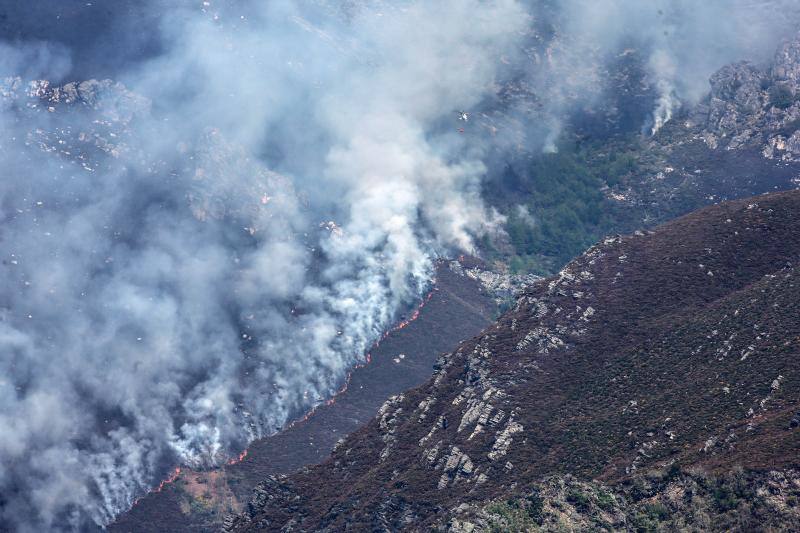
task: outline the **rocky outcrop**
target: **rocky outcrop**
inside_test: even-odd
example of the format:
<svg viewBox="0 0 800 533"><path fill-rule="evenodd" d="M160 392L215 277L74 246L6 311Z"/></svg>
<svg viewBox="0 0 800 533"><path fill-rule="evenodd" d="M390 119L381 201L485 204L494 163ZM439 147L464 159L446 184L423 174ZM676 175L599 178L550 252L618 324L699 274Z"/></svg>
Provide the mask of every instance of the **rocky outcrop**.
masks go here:
<svg viewBox="0 0 800 533"><path fill-rule="evenodd" d="M719 128L727 125L719 123L719 118L725 115L724 111L729 110L747 115L759 111L764 104L763 97L764 84L768 81L765 74L748 62L744 61L725 66L710 77L711 92L710 90L711 110L709 121L709 125L715 125ZM735 121L731 125L735 127Z"/></svg>
<svg viewBox="0 0 800 533"><path fill-rule="evenodd" d="M800 34L792 40L786 41L779 46L771 65L763 69L748 62L735 63L724 67L710 77L710 93L707 101L692 112L692 120L700 124L702 130L699 134L709 148L732 150L757 148L765 158L786 161L796 161L800 156L800 88L798 78L800 71Z"/></svg>
<svg viewBox="0 0 800 533"><path fill-rule="evenodd" d="M776 52L771 70L772 79L775 83L780 84L788 88L794 96L800 93L800 39L786 41L781 44Z"/></svg>
<svg viewBox="0 0 800 533"><path fill-rule="evenodd" d="M177 141L172 153L168 150L156 154L147 138L155 121L150 114L151 102L118 82L94 79L55 85L46 80L23 81L19 76L0 80L0 108L16 114L25 131L19 150L33 149L61 159L92 173L107 171L126 172L131 160L136 159L141 171L153 174L168 172L172 178L183 177L191 185L186 195L186 203L192 215L200 221L226 219L253 236L275 225L274 212L291 212L298 204L297 194L290 180L268 169L246 154L242 147L229 141L216 128L207 128L188 138ZM333 231L328 225L319 229Z"/></svg>
<svg viewBox="0 0 800 533"><path fill-rule="evenodd" d="M449 266L452 271L460 275L468 277L477 281L484 287L487 292L493 296L499 306L514 298L528 286L543 278L532 274L511 274L504 265L496 265L492 268L480 262L463 261L450 261Z"/></svg>
<svg viewBox="0 0 800 533"><path fill-rule="evenodd" d="M91 173L109 169L119 164L121 157L139 151L133 138L133 124L137 117L145 117L150 113L151 101L127 89L123 84L109 80L88 80L55 86L46 80L25 81L18 77L11 77L0 80L0 110L13 114L23 129L23 137L17 139L20 144L14 150L37 149L43 153L58 157Z"/></svg>
<svg viewBox="0 0 800 533"><path fill-rule="evenodd" d="M301 498L294 490L293 486L287 480L286 476L274 476L269 477L254 488L252 497L248 503L246 509L242 514L239 520L247 523L260 530L267 530L272 525L270 521L266 519L254 520L262 509L277 502L281 502L281 506L286 502L296 501ZM230 515L224 519L224 528L231 528L234 522L234 516ZM290 505L287 509L290 513L292 509Z"/></svg>
<svg viewBox="0 0 800 533"><path fill-rule="evenodd" d="M62 108L78 105L96 112L111 122L129 123L136 115L143 115L150 112L151 103L148 99L129 90L123 84L109 79L101 80L91 79L78 82L70 82L63 85L54 85L45 79L25 81L18 77L8 77L0 81L0 105L4 108L18 107L34 111L40 110L54 114Z"/></svg>
<svg viewBox="0 0 800 533"><path fill-rule="evenodd" d="M800 527L800 472L793 470L747 473L740 471L717 477L698 472L682 472L678 469L670 469L633 479L628 483L613 487L594 482L582 482L569 475L550 477L518 491L511 497L475 504L463 504L451 510L436 526L437 531L451 533L472 533L496 531L594 531L710 531L795 530Z"/></svg>

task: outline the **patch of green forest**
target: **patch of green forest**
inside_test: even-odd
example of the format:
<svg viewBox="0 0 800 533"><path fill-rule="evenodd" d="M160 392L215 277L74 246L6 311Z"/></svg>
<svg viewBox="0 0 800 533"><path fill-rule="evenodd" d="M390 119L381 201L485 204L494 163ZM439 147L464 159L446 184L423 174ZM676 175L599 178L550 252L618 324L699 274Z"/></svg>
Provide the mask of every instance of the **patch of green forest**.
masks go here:
<svg viewBox="0 0 800 533"><path fill-rule="evenodd" d="M495 178L485 192L488 202L506 216L505 229L511 242L501 247L486 237L480 244L487 258L506 262L514 273L527 272L544 275L553 273L578 254L621 225L624 214L607 195L608 191L620 186L625 180L641 171L641 144L638 136L632 135L611 140L562 142L555 153L541 153L507 165L501 175Z"/></svg>

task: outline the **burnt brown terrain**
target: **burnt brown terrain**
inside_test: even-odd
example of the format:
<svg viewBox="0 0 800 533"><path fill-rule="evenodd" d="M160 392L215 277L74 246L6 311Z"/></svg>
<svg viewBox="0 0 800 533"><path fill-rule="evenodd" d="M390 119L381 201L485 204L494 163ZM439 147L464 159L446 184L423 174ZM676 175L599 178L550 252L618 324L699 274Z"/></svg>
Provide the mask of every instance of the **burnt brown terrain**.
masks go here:
<svg viewBox="0 0 800 533"><path fill-rule="evenodd" d="M297 422L274 436L252 443L242 461L215 470L198 472L185 470L173 481L164 485L160 491L150 493L108 527L111 532L219 531L225 514L240 510L249 499L255 485L269 475L291 473L304 466L321 462L329 455L337 441L369 420L388 397L420 384L429 378L438 355L453 348L460 341L475 335L490 323L496 312L496 303L481 285L469 277L457 274L443 263L438 269L433 289L416 316L410 313L402 327L395 328L371 352L371 363L353 371L346 390L337 396L333 402L319 407L307 419Z"/></svg>
<svg viewBox="0 0 800 533"><path fill-rule="evenodd" d="M798 480L791 469L800 466L800 281L796 267L800 258L800 192L791 190L708 207L647 232L605 239L566 266L557 276L533 284L497 322L438 361L435 375L427 384L389 399L368 425L346 438L325 462L289 476L271 476L259 485L244 512L226 521L229 531L323 530L327 531L474 530L453 518L461 512L524 493L549 476L570 475L620 488L653 471L672 471L673 483L698 483L681 472L703 472L702 476L727 476L734 468L755 487L782 486L790 506ZM773 513L773 528L792 528ZM664 513L681 512L663 498ZM638 529L623 521L612 527ZM598 499L587 495L585 508ZM711 482L705 493L717 494Z"/></svg>

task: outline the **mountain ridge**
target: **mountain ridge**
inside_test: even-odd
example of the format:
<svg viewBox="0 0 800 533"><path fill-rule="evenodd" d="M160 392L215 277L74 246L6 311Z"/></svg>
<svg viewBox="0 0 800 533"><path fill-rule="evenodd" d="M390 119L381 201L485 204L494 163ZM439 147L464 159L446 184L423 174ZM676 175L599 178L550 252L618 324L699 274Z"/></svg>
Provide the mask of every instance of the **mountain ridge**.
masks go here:
<svg viewBox="0 0 800 533"><path fill-rule="evenodd" d="M288 477L273 477L259 486L246 512L228 523L229 531L293 528L328 531L355 528L423 530L434 525L437 516L462 504L492 499L556 473L619 482L640 471L677 465L724 472L737 463L747 470L795 468L800 435L789 423L798 409L800 330L795 264L800 257L800 240L793 223L800 211L800 192L790 191L708 207L650 231L608 238L569 264L557 276L535 283L498 322L439 361L435 377L427 384L389 400L369 424L346 439L326 462Z"/></svg>

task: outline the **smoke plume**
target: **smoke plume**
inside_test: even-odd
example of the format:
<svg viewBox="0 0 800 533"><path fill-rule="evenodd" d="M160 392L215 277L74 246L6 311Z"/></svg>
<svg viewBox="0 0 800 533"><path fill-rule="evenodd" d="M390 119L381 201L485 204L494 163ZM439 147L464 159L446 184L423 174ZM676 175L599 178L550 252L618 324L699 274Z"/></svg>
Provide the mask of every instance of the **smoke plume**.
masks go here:
<svg viewBox="0 0 800 533"><path fill-rule="evenodd" d="M484 168L478 153L467 153L455 130L455 110L474 106L493 84L498 58L525 26L525 14L515 0L456 0L341 10L325 4L278 2L243 4L186 3L164 10L157 38L162 51L145 57L129 57L116 82L67 83L77 60L68 46L42 41L3 44L0 53L3 81L0 149L5 176L0 185L0 277L0 398L0 475L2 522L17 530L80 529L88 523L107 524L177 464L201 467L222 463L256 438L270 434L332 394L403 307L414 303L431 279L433 258L449 249L471 250L471 240L494 222L477 193Z"/></svg>
<svg viewBox="0 0 800 533"><path fill-rule="evenodd" d="M515 131L514 135L506 133L500 137L506 148L517 146L549 152L555 151L563 130L582 121L596 120L612 131L633 130L654 134L682 108L696 105L708 92L710 75L723 66L734 61L746 60L767 65L781 39L793 37L800 28L800 6L792 0L711 0L703 3L690 0L567 0L556 2L529 0L527 6L534 22L527 30L525 53L514 81L514 90L529 95L518 102L510 98L510 117L499 118L496 127ZM634 123L625 125L626 117L632 117ZM636 76L641 76L640 84L633 83ZM514 117L524 117L528 120L520 121Z"/></svg>

